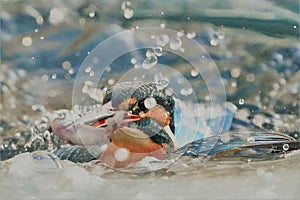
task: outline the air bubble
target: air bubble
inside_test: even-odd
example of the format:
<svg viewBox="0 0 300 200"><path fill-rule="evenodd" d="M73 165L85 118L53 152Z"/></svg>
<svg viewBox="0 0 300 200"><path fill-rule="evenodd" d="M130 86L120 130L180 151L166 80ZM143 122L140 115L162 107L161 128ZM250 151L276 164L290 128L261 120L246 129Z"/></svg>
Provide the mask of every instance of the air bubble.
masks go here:
<svg viewBox="0 0 300 200"><path fill-rule="evenodd" d="M177 50L181 48L182 44L182 40L178 37L171 39L170 42L170 48L174 50Z"/></svg>
<svg viewBox="0 0 300 200"><path fill-rule="evenodd" d="M51 78L54 79L58 78L57 77L57 75L56 74L52 74Z"/></svg>
<svg viewBox="0 0 300 200"><path fill-rule="evenodd" d="M142 65L144 69L150 69L152 68L157 64L158 60L156 56L154 55L151 56L146 58L144 61Z"/></svg>

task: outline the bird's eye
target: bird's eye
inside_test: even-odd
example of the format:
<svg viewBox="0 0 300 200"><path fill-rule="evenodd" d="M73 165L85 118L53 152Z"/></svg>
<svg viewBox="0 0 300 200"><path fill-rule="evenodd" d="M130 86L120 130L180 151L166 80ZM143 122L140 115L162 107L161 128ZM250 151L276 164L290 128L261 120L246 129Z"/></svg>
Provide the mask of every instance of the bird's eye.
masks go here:
<svg viewBox="0 0 300 200"><path fill-rule="evenodd" d="M138 107L140 110L141 111L146 111L147 109L144 102L146 100L144 99L140 100L138 102Z"/></svg>

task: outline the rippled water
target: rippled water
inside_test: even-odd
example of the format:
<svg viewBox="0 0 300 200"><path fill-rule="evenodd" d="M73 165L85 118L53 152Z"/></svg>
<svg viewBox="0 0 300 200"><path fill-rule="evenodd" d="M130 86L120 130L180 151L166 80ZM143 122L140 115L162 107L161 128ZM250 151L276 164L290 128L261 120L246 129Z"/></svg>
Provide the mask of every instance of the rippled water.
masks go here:
<svg viewBox="0 0 300 200"><path fill-rule="evenodd" d="M97 86L103 88L115 84L124 73L131 69L153 69L158 63L179 71L189 83L178 89L179 98L187 101L193 93L190 87L197 88L196 98L200 102L207 103L211 100L205 82L198 73L181 57L158 48L136 51L119 57L107 67L98 85L81 85L74 89L74 81L82 63L96 45L115 34L128 29L137 29L145 27L158 27L172 29L178 31L176 37L170 39L166 34L157 35L152 39L161 47L167 46L181 54L189 49L184 49L183 35L195 40L203 46L218 67L225 85L227 101L237 105L236 118L253 123L256 127L284 132L298 138L299 134L299 103L300 57L298 0L284 3L280 1L175 1L99 1L37 1L33 0L19 1L2 1L0 8L1 25L0 108L0 144L12 137L17 137L27 131L44 113L60 109L71 109L73 89L88 100L87 105L91 102L89 89ZM0 161L0 197L14 199L24 198L31 199L109 198L118 199L197 199L201 198L218 199L296 199L300 197L299 151L282 160L252 163L230 162L217 162L202 160L187 160L171 165L169 169L143 174L130 174L113 171L95 163L79 165L65 161L49 161L50 163L35 163L30 154L22 154L13 160ZM172 80L162 74L156 74L153 80L163 88L168 86ZM91 66L86 66L83 70L86 76L93 77L97 71ZM95 65L103 61L93 59ZM196 52L190 56L200 57ZM96 101L102 97L92 96ZM128 39L128 46L133 43Z"/></svg>

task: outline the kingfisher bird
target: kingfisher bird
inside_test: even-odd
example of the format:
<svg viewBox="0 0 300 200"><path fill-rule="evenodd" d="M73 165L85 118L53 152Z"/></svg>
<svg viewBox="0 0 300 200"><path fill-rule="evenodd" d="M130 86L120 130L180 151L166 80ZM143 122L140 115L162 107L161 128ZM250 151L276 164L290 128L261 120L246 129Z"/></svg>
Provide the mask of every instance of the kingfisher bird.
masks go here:
<svg viewBox="0 0 300 200"><path fill-rule="evenodd" d="M199 139L183 146L179 146L175 136L174 110L175 100L171 95L167 95L165 90L159 90L155 83L140 83L125 82L117 84L107 91L102 106L107 108L106 113L102 110L98 114L81 118L76 123L93 129L83 128L82 130L81 137L76 137L73 131L65 131L67 126L62 126L57 123L53 123L52 129L58 136L67 140L74 146L59 149L53 152L61 159L66 159L77 162L86 162L97 159L104 163L110 167L121 168L141 160L147 156L151 156L161 160L165 159L168 154L193 157L198 157L205 154L214 157L224 159L232 158L265 160L269 159L273 159L277 156L281 156L287 152L300 149L300 142L293 138L285 134L258 130L230 132ZM101 148L96 155L92 155L82 144L87 145L93 145L100 141L95 137L99 132L107 137L107 144L105 149Z"/></svg>
<svg viewBox="0 0 300 200"><path fill-rule="evenodd" d="M93 119L83 120L84 124L104 132L110 141L106 149L100 155L98 159L104 163L111 167L124 167L131 163L137 162L147 156L152 156L158 159L163 159L170 152L174 152L178 147L174 134L175 129L174 122L174 108L175 102L172 96L166 94L164 90L158 90L154 83L144 84L128 82L124 82L114 86L106 92L103 102L103 106L108 106L110 114L106 115L102 113L97 117ZM82 144L82 137L78 137L70 131L64 131L66 126L56 125L58 124L53 122L52 129L57 135L73 144ZM125 154L125 158L117 159L116 155L121 148ZM61 149L55 152L58 156L62 158L66 155L66 151ZM89 130L82 130L90 137L94 137L89 134Z"/></svg>

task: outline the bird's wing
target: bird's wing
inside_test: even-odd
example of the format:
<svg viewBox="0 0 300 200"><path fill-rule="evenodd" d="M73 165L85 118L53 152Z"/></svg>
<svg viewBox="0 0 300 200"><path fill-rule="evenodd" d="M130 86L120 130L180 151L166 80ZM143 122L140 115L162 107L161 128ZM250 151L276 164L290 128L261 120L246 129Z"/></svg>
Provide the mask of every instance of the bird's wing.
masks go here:
<svg viewBox="0 0 300 200"><path fill-rule="evenodd" d="M218 136L214 136L200 139L190 143L179 149L175 152L184 156L199 157L203 155L208 155L214 157L230 158L234 157L241 158L250 158L262 160L270 159L274 158L279 155L284 155L284 153L289 151L296 150L300 149L300 142L289 136L285 134L280 133L257 131L243 131L239 132L234 132L224 133Z"/></svg>

